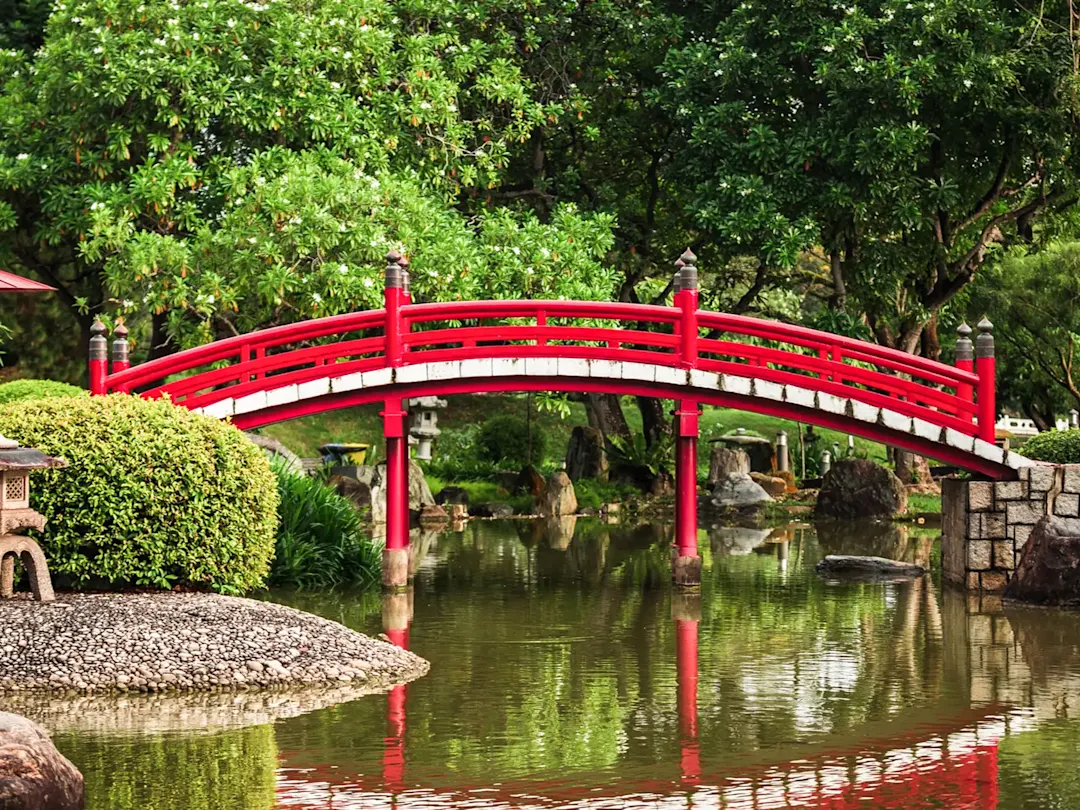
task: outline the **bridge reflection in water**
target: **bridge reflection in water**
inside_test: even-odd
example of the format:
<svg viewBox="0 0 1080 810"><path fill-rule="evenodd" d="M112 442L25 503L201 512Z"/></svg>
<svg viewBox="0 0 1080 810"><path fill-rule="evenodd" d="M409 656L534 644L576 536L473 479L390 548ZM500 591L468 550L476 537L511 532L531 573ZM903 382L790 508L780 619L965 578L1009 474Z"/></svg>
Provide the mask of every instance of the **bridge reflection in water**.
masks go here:
<svg viewBox="0 0 1080 810"><path fill-rule="evenodd" d="M1007 735L1032 729L1040 718L1060 715L1059 706L1071 700L1060 687L1037 677L1016 636L1037 632L1001 614L1000 604L980 604L961 594L945 593L942 609L931 583L916 582L900 586L906 600L899 610L899 631L890 667L918 667L913 647L933 636L941 647L932 664L966 684L970 705L935 719L934 723L894 721L875 724L853 736L832 735L792 751L763 752L722 763L702 754L698 720L700 595L676 594L672 598L679 754L637 776L617 778L601 771L591 785L587 774L575 774L566 780L499 782L495 772L481 785L451 775L426 785L427 778L410 779L406 739L408 686L395 688L386 695L386 725L381 774L352 775L320 768L293 767L283 752L277 792L278 806L301 808L477 808L647 808L685 806L755 810L770 808L946 808L950 810L992 810L998 806L998 743ZM411 592L384 596L383 622L386 635L397 645L408 648L413 596ZM772 553L781 572L801 545L796 530L758 538L755 551ZM905 545L898 556L927 558L931 541L897 532L884 541ZM713 541L737 549L749 540L723 531ZM843 537L830 540L842 546Z"/></svg>

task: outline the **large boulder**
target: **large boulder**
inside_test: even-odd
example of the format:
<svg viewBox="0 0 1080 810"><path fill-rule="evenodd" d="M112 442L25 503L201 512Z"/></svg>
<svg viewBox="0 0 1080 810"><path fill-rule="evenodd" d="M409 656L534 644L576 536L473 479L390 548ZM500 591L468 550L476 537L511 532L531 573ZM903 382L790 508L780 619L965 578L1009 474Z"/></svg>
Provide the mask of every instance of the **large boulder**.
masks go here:
<svg viewBox="0 0 1080 810"><path fill-rule="evenodd" d="M720 444L715 444L712 453L708 454L708 474L707 483L709 487L714 487L718 481L729 473L750 473L750 456L746 456L746 451L735 447L726 447Z"/></svg>
<svg viewBox="0 0 1080 810"><path fill-rule="evenodd" d="M37 724L21 716L0 711L0 809L5 810L81 810L84 806L84 780L78 769L55 748L47 732Z"/></svg>
<svg viewBox="0 0 1080 810"><path fill-rule="evenodd" d="M1044 517L1035 527L1023 548L1020 560L1003 593L1006 598L1034 604L1073 607L1080 606L1080 526L1077 520L1064 520L1053 517Z"/></svg>
<svg viewBox="0 0 1080 810"><path fill-rule="evenodd" d="M815 516L822 518L849 519L875 517L890 517L907 509L907 493L903 483L889 470L866 459L841 459L834 464L823 480L815 508Z"/></svg>
<svg viewBox="0 0 1080 810"><path fill-rule="evenodd" d="M740 449L727 447L717 443L711 450L709 470L707 481L710 488L730 473L737 473L748 474L750 470L750 459L746 452Z"/></svg>
<svg viewBox="0 0 1080 810"><path fill-rule="evenodd" d="M440 505L451 504L459 504L469 506L470 502L468 493L465 489L455 486L445 486L439 493L435 495L435 503Z"/></svg>
<svg viewBox="0 0 1080 810"><path fill-rule="evenodd" d="M767 492L746 473L731 472L719 480L713 490L711 501L714 506L725 508L743 509L757 507L774 500Z"/></svg>
<svg viewBox="0 0 1080 810"><path fill-rule="evenodd" d="M750 473L751 479L765 490L771 497L776 498L783 497L787 491L787 483L784 478L756 472Z"/></svg>
<svg viewBox="0 0 1080 810"><path fill-rule="evenodd" d="M609 468L606 452L604 436L599 429L589 426L576 426L573 430L568 445L566 460L566 473L573 482L583 478L592 478L607 481Z"/></svg>
<svg viewBox="0 0 1080 810"><path fill-rule="evenodd" d="M560 470L553 473L540 500L540 514L544 517L559 517L576 514L578 505L573 483L565 471Z"/></svg>
<svg viewBox="0 0 1080 810"><path fill-rule="evenodd" d="M435 504L435 500L428 485L422 468L410 458L408 487L409 493L409 511L420 513L424 507ZM375 470L371 480L370 488L371 492L371 515L374 523L384 523L386 519L386 464L380 464Z"/></svg>

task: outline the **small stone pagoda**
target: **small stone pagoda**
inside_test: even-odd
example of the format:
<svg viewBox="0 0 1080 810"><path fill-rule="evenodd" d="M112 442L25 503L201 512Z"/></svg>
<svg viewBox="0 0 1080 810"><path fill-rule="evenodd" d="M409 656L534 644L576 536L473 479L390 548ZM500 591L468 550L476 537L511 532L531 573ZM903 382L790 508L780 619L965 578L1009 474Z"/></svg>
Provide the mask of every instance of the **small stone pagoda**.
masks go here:
<svg viewBox="0 0 1080 810"><path fill-rule="evenodd" d="M54 594L44 554L36 541L32 538L15 533L30 528L44 530L46 518L29 506L30 485L29 475L32 470L67 467L65 460L52 457L34 449L20 447L17 442L0 435L0 597L8 598L13 595L15 558L20 559L29 577L32 594L37 601L53 601Z"/></svg>

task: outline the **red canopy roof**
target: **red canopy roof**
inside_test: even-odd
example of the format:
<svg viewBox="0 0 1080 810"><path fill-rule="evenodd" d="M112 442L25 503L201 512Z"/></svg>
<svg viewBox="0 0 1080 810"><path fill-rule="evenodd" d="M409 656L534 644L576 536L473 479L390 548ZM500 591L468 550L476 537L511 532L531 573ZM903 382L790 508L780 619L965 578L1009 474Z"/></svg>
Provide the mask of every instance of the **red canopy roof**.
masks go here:
<svg viewBox="0 0 1080 810"><path fill-rule="evenodd" d="M15 274L0 270L0 294L5 293L39 292L54 291L55 288L31 279L26 278Z"/></svg>

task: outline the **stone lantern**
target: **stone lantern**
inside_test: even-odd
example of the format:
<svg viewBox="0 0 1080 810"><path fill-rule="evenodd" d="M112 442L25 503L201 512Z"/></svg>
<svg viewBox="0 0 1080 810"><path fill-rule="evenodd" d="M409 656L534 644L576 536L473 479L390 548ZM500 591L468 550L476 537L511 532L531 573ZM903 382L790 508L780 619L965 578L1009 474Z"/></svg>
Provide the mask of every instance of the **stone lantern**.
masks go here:
<svg viewBox="0 0 1080 810"><path fill-rule="evenodd" d="M8 598L13 595L15 558L21 561L29 577L32 594L39 601L53 601L54 595L45 557L37 542L31 538L15 533L21 530L31 528L43 530L46 522L45 517L31 508L29 504L30 485L29 474L32 470L56 468L68 466L63 459L51 457L35 449L19 447L17 442L0 435L0 597Z"/></svg>
<svg viewBox="0 0 1080 810"><path fill-rule="evenodd" d="M441 433L437 426L437 410L447 407L447 402L434 396L414 398L409 400L410 418L409 434L417 439L416 458L422 460L430 460L432 456L432 443Z"/></svg>

